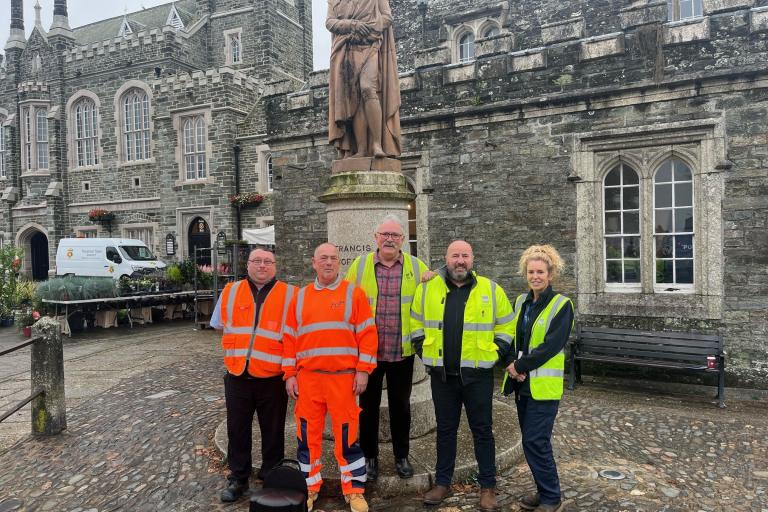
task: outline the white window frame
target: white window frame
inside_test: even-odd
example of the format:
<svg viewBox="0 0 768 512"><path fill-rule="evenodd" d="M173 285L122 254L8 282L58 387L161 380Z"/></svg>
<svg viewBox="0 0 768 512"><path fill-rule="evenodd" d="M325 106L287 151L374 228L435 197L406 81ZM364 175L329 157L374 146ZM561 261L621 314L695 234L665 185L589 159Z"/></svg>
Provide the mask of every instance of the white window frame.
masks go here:
<svg viewBox="0 0 768 512"><path fill-rule="evenodd" d="M701 17L704 15L704 0L667 0L668 21L677 21ZM690 9L690 13L685 13L682 11Z"/></svg>
<svg viewBox="0 0 768 512"><path fill-rule="evenodd" d="M213 183L209 162L212 149L209 133L212 120L211 109L207 107L180 111L172 115L173 125L177 135L176 160L178 164L179 176L176 186L199 183ZM195 163L195 172L193 178L188 178L187 169L189 163ZM195 130L193 134L185 131L185 127L189 128L188 121L193 121ZM198 121L202 121L202 132L198 131ZM187 146L194 141L194 147ZM201 164L204 172L200 173ZM194 139L190 139L190 135L194 135ZM201 134L203 138L200 141Z"/></svg>
<svg viewBox="0 0 768 512"><path fill-rule="evenodd" d="M467 64L473 62L475 59L475 34L471 29L465 28L466 29L460 30L456 38L456 62L462 64ZM471 41L463 42L464 39L471 37ZM461 55L465 50L466 55Z"/></svg>
<svg viewBox="0 0 768 512"><path fill-rule="evenodd" d="M99 97L89 90L81 90L74 93L69 99L66 106L67 118L67 139L69 168L74 169L92 169L101 167L102 151L100 143L102 136L100 111L101 107ZM93 109L90 121L92 125L88 131L87 119L83 118L78 110L86 103L90 103Z"/></svg>
<svg viewBox="0 0 768 512"><path fill-rule="evenodd" d="M122 85L115 95L114 104L116 120L115 133L117 140L119 165L124 166L154 163L154 154L155 144L153 139L154 125L154 105L152 92L149 86L143 82L136 80L131 80ZM135 110L131 109L132 105L140 108L139 127L136 123ZM141 155L136 150L136 141L141 142ZM133 120L129 124L128 114L133 114ZM136 100L129 105L130 100Z"/></svg>
<svg viewBox="0 0 768 512"><path fill-rule="evenodd" d="M226 65L235 65L243 63L243 51L242 28L238 26L238 28L227 30L223 32L225 44L225 59ZM233 41L237 41L237 45L233 45Z"/></svg>
<svg viewBox="0 0 768 512"><path fill-rule="evenodd" d="M75 226L74 230L76 237L81 238L98 238L98 227L82 226ZM92 234L94 236L89 236Z"/></svg>
<svg viewBox="0 0 768 512"><path fill-rule="evenodd" d="M643 258L642 248L643 244L643 200L640 173L626 161L619 161L616 165L609 168L602 178L602 227L603 249L603 278L606 291L621 292L640 292L642 288ZM639 261L640 282L634 283L628 283L624 281L624 273L625 263L627 259ZM639 238L638 258L626 258L624 252L623 239L628 237ZM623 207L624 189L637 187L639 204L637 209ZM616 210L608 210L605 203L606 189L618 189L620 193L620 208ZM622 282L608 282L608 266L609 261L621 261L622 267ZM621 229L619 233L607 233L606 218L606 213L618 213L621 218ZM637 233L625 232L623 218L625 212L630 214L636 212L639 217ZM608 258L608 241L612 238L619 238L621 247L621 258ZM623 177L625 166L637 175L638 181L637 185L631 184L624 184ZM618 168L620 177L620 185L616 186L605 184L609 174Z"/></svg>
<svg viewBox="0 0 768 512"><path fill-rule="evenodd" d="M157 226L155 223L135 223L131 224L125 224L121 225L121 234L122 238L138 239L144 241L145 243L154 253L156 240ZM145 231L149 233L149 241L139 236L134 236L136 232L140 232Z"/></svg>
<svg viewBox="0 0 768 512"><path fill-rule="evenodd" d="M7 163L7 149L5 137L6 136L5 119L0 117L0 180L4 180L8 178Z"/></svg>
<svg viewBox="0 0 768 512"><path fill-rule="evenodd" d="M484 38L495 37L501 34L501 28L496 22L490 21L482 25L478 33L480 34L480 38ZM488 35L487 33L492 30L496 30L496 34Z"/></svg>
<svg viewBox="0 0 768 512"><path fill-rule="evenodd" d="M166 20L166 25L171 26L177 30L181 30L185 28L183 21L176 8L175 4L172 4L171 9Z"/></svg>
<svg viewBox="0 0 768 512"><path fill-rule="evenodd" d="M48 123L48 105L44 103L37 103L32 102L21 104L21 118L22 166L22 175L34 173L49 173L50 158L49 151L50 147L49 138L50 133Z"/></svg>

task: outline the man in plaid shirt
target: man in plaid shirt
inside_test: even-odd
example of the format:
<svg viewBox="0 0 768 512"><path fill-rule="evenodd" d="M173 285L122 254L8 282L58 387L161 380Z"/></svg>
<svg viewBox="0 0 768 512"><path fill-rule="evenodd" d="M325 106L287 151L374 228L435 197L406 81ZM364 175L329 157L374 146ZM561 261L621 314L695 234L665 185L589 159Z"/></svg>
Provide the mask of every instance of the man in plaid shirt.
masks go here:
<svg viewBox="0 0 768 512"><path fill-rule="evenodd" d="M410 400L414 359L410 338L410 304L416 287L428 269L427 265L416 257L401 251L404 240L403 226L397 217L389 214L378 227L375 236L377 251L358 257L350 266L346 279L360 286L366 293L374 315L379 339L376 368L370 376L367 389L360 396L360 444L366 459L367 478L372 481L378 477L379 410L384 378L386 375L390 425L396 471L401 478L413 477L413 468L408 460L410 423Z"/></svg>

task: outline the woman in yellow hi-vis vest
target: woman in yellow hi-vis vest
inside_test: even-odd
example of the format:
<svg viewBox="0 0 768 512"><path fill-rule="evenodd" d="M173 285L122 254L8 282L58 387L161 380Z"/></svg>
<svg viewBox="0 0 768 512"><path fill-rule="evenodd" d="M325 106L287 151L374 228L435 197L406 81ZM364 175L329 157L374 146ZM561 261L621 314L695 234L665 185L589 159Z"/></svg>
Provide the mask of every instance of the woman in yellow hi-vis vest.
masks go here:
<svg viewBox="0 0 768 512"><path fill-rule="evenodd" d="M519 262L519 271L527 280L530 291L517 297L514 307L514 319L515 345L512 354L514 359L508 367L502 387L505 394L515 393L523 450L538 491L520 500L521 509L541 512L556 512L562 509L559 479L551 445L552 432L563 390L564 364L564 349L573 326L574 310L570 299L553 291L550 283L563 271L564 263L557 251L549 245L534 245L525 250Z"/></svg>

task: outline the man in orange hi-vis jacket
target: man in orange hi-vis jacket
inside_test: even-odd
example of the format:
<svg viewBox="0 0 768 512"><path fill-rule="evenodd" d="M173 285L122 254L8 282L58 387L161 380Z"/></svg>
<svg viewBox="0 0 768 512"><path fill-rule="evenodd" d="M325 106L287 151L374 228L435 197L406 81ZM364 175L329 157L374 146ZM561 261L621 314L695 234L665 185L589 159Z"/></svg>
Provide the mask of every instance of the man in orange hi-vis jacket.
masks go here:
<svg viewBox="0 0 768 512"><path fill-rule="evenodd" d="M316 249L311 262L318 278L300 290L290 305L285 327L282 364L287 393L297 400L295 410L298 444L298 458L308 486L309 494L307 503L308 511L312 510L322 484L321 467L322 435L325 423L326 412L330 412L335 444L335 456L340 468L342 491L353 512L367 512L368 506L363 494L366 478L365 459L358 442L358 422L360 410L356 399L366 388L369 374L375 369L378 340L374 319L363 290L342 279L339 274L340 264L338 252L334 245L325 242Z"/></svg>
<svg viewBox="0 0 768 512"><path fill-rule="evenodd" d="M283 328L289 305L296 292L296 288L276 279L276 261L273 253L258 248L249 253L247 268L248 278L226 285L210 320L211 327L224 331L221 342L224 350L224 363L227 369L225 380L228 443L227 456L230 471L228 487L221 491L221 501L230 502L238 500L248 488L248 482L251 472L252 428L254 413L257 413L262 441L262 464L257 476L262 480L266 473L284 457L284 433L288 398L283 391L282 366L282 346Z"/></svg>

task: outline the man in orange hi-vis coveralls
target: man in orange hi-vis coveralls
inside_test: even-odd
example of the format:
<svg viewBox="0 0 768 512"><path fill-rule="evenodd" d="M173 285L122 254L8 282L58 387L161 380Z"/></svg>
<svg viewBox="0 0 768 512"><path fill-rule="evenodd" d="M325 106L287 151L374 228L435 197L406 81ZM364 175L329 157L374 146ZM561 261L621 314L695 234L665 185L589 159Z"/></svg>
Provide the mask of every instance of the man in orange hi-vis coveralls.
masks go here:
<svg viewBox="0 0 768 512"><path fill-rule="evenodd" d="M340 265L338 251L334 245L325 242L316 249L311 262L317 276L315 281L301 289L291 303L285 325L282 366L288 394L297 400L295 410L298 444L298 458L307 483L309 492L307 507L311 512L322 484L321 468L322 436L325 423L326 412L330 412L335 444L334 453L340 469L342 491L353 512L367 512L368 506L363 494L366 478L365 459L358 442L358 422L360 410L356 399L366 388L369 374L375 369L378 340L374 319L363 290L342 279L339 273Z"/></svg>

